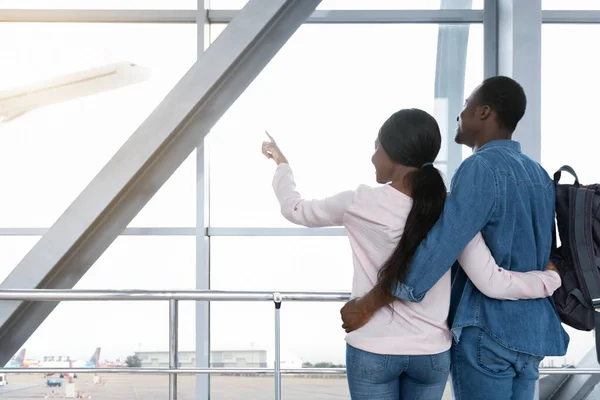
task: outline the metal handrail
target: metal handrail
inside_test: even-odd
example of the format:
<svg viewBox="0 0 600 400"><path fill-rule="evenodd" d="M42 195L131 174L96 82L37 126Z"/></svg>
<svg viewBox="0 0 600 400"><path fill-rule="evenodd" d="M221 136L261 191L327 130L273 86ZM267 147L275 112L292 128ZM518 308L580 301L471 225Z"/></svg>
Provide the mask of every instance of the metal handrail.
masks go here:
<svg viewBox="0 0 600 400"><path fill-rule="evenodd" d="M600 374L600 368L540 368L539 371L541 375L558 375L562 374L567 375L596 375Z"/></svg>
<svg viewBox="0 0 600 400"><path fill-rule="evenodd" d="M338 302L347 301L351 295L346 292L327 292L315 293L293 292L260 292L240 291L236 292L205 290L67 290L43 289L0 289L0 300L45 301L169 301L169 368L0 368L0 372L23 373L59 373L63 372L78 373L120 373L169 374L169 400L177 400L177 375L185 374L275 374L275 400L281 400L281 379L283 374L329 374L344 373L345 369L281 369L281 351L280 307L283 301L316 301L320 302L333 301ZM275 306L275 353L274 368L178 368L178 301L272 301Z"/></svg>
<svg viewBox="0 0 600 400"><path fill-rule="evenodd" d="M30 368L0 368L0 373L14 373L18 374L25 373L39 373L46 374L69 373L79 374L90 373L107 373L112 374L119 373L156 375L157 374L181 374L185 375L206 374L236 375L243 374L254 375L258 374L269 375L274 374L274 368L171 368L131 368L127 367L115 368L46 368L32 367ZM280 369L282 374L313 375L323 375L346 374L346 368L316 368L284 369Z"/></svg>
<svg viewBox="0 0 600 400"><path fill-rule="evenodd" d="M283 374L342 374L347 371L343 368L318 368L280 369L280 311L282 302L287 301L320 302L342 302L350 299L350 292L273 292L239 291L189 290L67 290L42 289L0 289L0 300L43 301L168 301L170 305L169 310L169 368L4 368L0 368L0 373L45 373L49 374L65 372L72 373L100 373L169 374L169 400L177 400L177 375L182 374L273 374L275 378L275 400L281 400L281 379ZM178 346L178 301L273 301L275 306L275 357L274 368L178 368L177 352ZM571 375L600 375L600 368L543 368L538 371L544 375L566 374Z"/></svg>
<svg viewBox="0 0 600 400"><path fill-rule="evenodd" d="M46 374L67 373L75 373L79 374L88 373L99 373L99 372L112 374L117 373L142 374L167 374L171 373L176 374L190 375L201 374L220 374L224 375L253 374L264 374L269 375L274 374L274 369L270 368L131 368L127 367L117 368L44 368L32 367L30 368L0 368L0 373L42 373ZM596 375L600 374L600 368L539 368L540 375ZM284 369L280 369L282 374L292 374L309 375L314 374L321 375L346 374L346 368L316 368Z"/></svg>
<svg viewBox="0 0 600 400"><path fill-rule="evenodd" d="M350 297L350 293L346 292L274 292L252 291L226 291L204 290L65 290L43 289L2 289L0 293L0 300L45 301L167 301L171 300L184 301L275 301L277 295L283 301L292 301L323 302L330 301L334 302L347 301Z"/></svg>

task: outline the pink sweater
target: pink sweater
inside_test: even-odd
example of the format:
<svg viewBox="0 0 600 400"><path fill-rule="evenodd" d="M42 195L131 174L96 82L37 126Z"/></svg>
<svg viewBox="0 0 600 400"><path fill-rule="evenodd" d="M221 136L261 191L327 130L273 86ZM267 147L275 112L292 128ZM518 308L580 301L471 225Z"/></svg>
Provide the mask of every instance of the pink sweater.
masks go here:
<svg viewBox="0 0 600 400"><path fill-rule="evenodd" d="M373 188L363 185L354 190L348 191L320 200L303 200L296 189L292 170L288 164L279 164L272 183L284 217L293 223L309 227L344 226L347 230L352 252L354 269L352 289L352 297L359 297L365 294L376 284L378 270L396 248L412 205L412 199L389 185ZM379 310L366 325L346 336L347 343L359 349L380 354L410 355L437 354L450 348L452 340L447 324L450 299L450 270L428 292L422 301L418 303L400 301L393 302L393 311L386 307ZM467 246L459 258L460 265L478 289L488 297L509 300L549 297L561 284L559 276L555 271L534 271L526 273L511 272L498 267L482 237L479 233Z"/></svg>

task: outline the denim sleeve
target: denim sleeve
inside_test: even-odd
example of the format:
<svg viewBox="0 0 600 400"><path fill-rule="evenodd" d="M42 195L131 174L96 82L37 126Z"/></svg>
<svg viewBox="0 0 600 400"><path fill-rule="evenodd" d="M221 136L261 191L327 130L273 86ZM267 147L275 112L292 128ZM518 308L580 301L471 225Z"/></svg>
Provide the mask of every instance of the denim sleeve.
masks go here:
<svg viewBox="0 0 600 400"><path fill-rule="evenodd" d="M495 211L498 193L498 186L496 177L489 163L479 155L475 154L462 163L453 178L450 191L441 217L418 247L412 259L409 272L403 282L399 282L393 294L401 300L416 302L421 301L429 289L450 269L466 246L487 223Z"/></svg>

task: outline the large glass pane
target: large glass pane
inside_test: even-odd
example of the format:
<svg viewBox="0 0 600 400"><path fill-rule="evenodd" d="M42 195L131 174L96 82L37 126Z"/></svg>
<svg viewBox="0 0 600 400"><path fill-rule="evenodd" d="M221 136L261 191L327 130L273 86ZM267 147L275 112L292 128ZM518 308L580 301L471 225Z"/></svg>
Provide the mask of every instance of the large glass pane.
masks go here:
<svg viewBox="0 0 600 400"><path fill-rule="evenodd" d="M63 302L56 309L24 345L25 353L24 365L31 367L67 367L69 362L58 361L58 357L69 358L71 365L80 367L95 357L95 349L100 348L98 367L113 367L122 365L130 355L137 353L143 356L151 351L168 354L168 307L166 302ZM158 289L173 288L190 289L194 287L195 277L195 239L187 237L138 237L124 236L118 238L76 286L77 289ZM83 397L104 400L123 398L165 399L168 395L168 377L130 374L111 375L99 373L100 384L94 382L94 374L79 374L75 382ZM65 397L68 378L61 379L58 375L50 377L61 381L62 387L48 387L42 374L8 374L9 390L1 392L4 399L60 398ZM0 236L0 280L4 278L37 241L40 237L22 237ZM180 305L180 347L184 350L194 350L194 303L183 301ZM179 384L180 399L194 400L194 377L181 377ZM143 367L152 366L149 360L143 359ZM48 361L53 356L56 361Z"/></svg>
<svg viewBox="0 0 600 400"><path fill-rule="evenodd" d="M38 236L0 236L0 282L2 282L10 273L14 268L37 242L41 238Z"/></svg>
<svg viewBox="0 0 600 400"><path fill-rule="evenodd" d="M119 236L77 284L74 288L81 289L143 289L147 290L176 289L195 289L195 237L183 236Z"/></svg>
<svg viewBox="0 0 600 400"><path fill-rule="evenodd" d="M542 0L542 9L547 10L600 10L600 2L596 0Z"/></svg>
<svg viewBox="0 0 600 400"><path fill-rule="evenodd" d="M353 270L350 250L347 237L212 237L211 242L211 287L216 290L287 291L350 291ZM345 344L339 314L342 303L284 303L281 308L282 368L300 368L305 363L317 364L325 362L340 365L345 364ZM217 350L245 350L257 353L267 351L267 366L272 368L274 356L274 304L250 303L212 303L211 308L211 348L213 352ZM334 380L324 388L322 380L292 378L288 377L282 382L285 396L303 398L302 394L311 393L311 399L349 398L345 380ZM272 380L263 378L256 381L262 391L259 397L250 396L247 391L248 398L273 399ZM224 398L233 398L238 382L237 378L226 378L234 380L227 390L218 391Z"/></svg>
<svg viewBox="0 0 600 400"><path fill-rule="evenodd" d="M73 24L0 23L0 37L13 39L3 41L3 49L0 53L0 92L54 77L121 62L134 63L151 71L151 77L143 82L33 110L0 125L0 167L3 171L3 195L0 200L0 226L41 227L50 226L76 197L174 86L196 59L196 27L191 25L145 24ZM191 157L132 223L137 226L184 225L193 226L195 215L195 157ZM7 103L0 103L0 113Z"/></svg>
<svg viewBox="0 0 600 400"><path fill-rule="evenodd" d="M542 164L551 175L561 166L567 164L573 167L584 184L600 182L600 174L596 149L597 105L595 97L600 90L600 81L596 79L600 64L600 57L594 52L572 44L600 35L600 26L592 25L542 25ZM545 359L544 363L551 366L572 365L580 361L587 352L595 347L592 333L577 331L567 327L571 340L566 357ZM573 179L566 175L563 179L567 182ZM565 71L570 71L566 80ZM579 2L561 2L571 4Z"/></svg>
<svg viewBox="0 0 600 400"><path fill-rule="evenodd" d="M351 253L347 237L212 237L211 242L211 288L218 290L300 291L349 291L351 286L352 268Z"/></svg>
<svg viewBox="0 0 600 400"><path fill-rule="evenodd" d="M64 302L59 305L25 344L27 358L32 366L44 366L44 358L52 356L67 356L77 365L90 360L96 348L100 348L99 367L124 364L128 356L138 353L142 359L142 367L152 367L153 360L141 357L152 352L157 353L157 359L168 358L168 303L163 301L145 302ZM74 288L79 289L193 289L195 285L195 237L143 237L121 236L109 248ZM110 375L99 373L100 377L109 383L102 385L92 385L92 375L81 375L76 382L81 391L97 399L113 399L126 394L131 398L163 399L167 392L167 378L160 377L153 379L144 376L128 375ZM182 352L193 350L195 346L195 315L193 302L180 302L179 345ZM40 374L34 377L20 377L20 385L35 380L37 388L30 388L31 398L41 390L48 394L51 389L40 387L45 381ZM183 398L192 400L194 391L192 379L183 379L180 389ZM64 393L64 387L56 390L60 393ZM4 239L0 237L0 246Z"/></svg>
<svg viewBox="0 0 600 400"><path fill-rule="evenodd" d="M377 132L384 120L393 112L405 107L417 107L433 113L436 102L434 92L438 36L438 25L303 25L219 122L208 137L210 152L210 187L211 197L210 222L212 226L290 226L279 214L277 202L272 192L271 181L274 165L262 156L259 149L267 129L275 137L294 168L300 191L306 198L326 196L364 184L374 184L374 171L370 161ZM465 87L467 92L480 83L483 73L483 33L481 25L471 25L469 37ZM446 153L443 148L438 161L445 161ZM464 28L453 24L449 29Z"/></svg>
<svg viewBox="0 0 600 400"><path fill-rule="evenodd" d="M589 52L571 44L600 34L600 26L592 25L543 25L542 34L542 155L543 165L552 173L562 165L569 164L576 170L581 181L587 183L600 182L600 170L597 165L597 154L595 150L595 132L597 124L597 106L594 95L600 91L600 81L596 78L600 65L600 57L594 52ZM564 79L566 71L573 71L569 75L569 79Z"/></svg>
<svg viewBox="0 0 600 400"><path fill-rule="evenodd" d="M197 5L197 0L0 0L0 8L15 9L112 9L116 10L127 9L159 10L168 9L196 9Z"/></svg>
<svg viewBox="0 0 600 400"><path fill-rule="evenodd" d="M441 0L323 0L317 9L332 10L340 9L355 10L366 10L371 9L380 10L423 9L440 9L441 4ZM210 9L240 9L244 7L248 0L209 0ZM469 6L466 2L458 2L453 8L483 9L483 0L473 0Z"/></svg>

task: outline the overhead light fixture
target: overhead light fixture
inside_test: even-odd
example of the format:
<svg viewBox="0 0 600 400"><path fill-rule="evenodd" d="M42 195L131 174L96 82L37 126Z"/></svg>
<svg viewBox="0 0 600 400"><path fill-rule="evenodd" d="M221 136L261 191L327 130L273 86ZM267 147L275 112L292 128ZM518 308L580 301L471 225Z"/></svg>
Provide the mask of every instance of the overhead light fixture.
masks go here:
<svg viewBox="0 0 600 400"><path fill-rule="evenodd" d="M128 62L121 62L77 72L43 81L35 84L0 92L0 123L12 120L32 110L50 105L123 87L147 80L150 76L150 69Z"/></svg>

